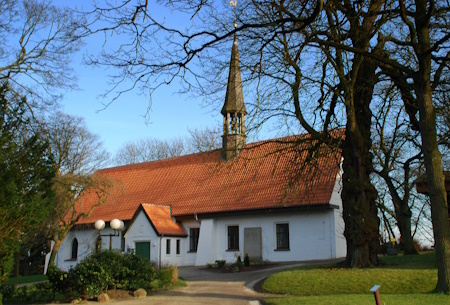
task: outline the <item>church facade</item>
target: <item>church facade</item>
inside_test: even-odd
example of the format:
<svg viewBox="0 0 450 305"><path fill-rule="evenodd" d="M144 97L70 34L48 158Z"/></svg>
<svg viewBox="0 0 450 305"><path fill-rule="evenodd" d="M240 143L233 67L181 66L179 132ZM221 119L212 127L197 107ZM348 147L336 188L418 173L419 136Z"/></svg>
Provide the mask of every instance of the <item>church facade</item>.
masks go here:
<svg viewBox="0 0 450 305"><path fill-rule="evenodd" d="M244 102L239 63L238 43L235 36L232 50L226 96L222 110L224 131L222 149L168 159L99 170L95 174L114 180L115 185L106 203L96 208L88 218L81 219L67 235L56 257L56 265L65 271L99 248L130 252L144 257L158 265L199 266L214 263L217 259L234 263L239 255L243 259L247 254L252 260L278 262L325 259L345 257L346 251L341 196L341 154L326 147L316 149L314 159L310 156L312 143L308 134L246 144L245 117L247 113ZM78 210L88 210L98 199L93 191L78 198ZM114 219L122 220L124 227L114 230ZM102 219L101 231L96 230L95 223ZM344 132L337 130L332 136L342 137Z"/></svg>

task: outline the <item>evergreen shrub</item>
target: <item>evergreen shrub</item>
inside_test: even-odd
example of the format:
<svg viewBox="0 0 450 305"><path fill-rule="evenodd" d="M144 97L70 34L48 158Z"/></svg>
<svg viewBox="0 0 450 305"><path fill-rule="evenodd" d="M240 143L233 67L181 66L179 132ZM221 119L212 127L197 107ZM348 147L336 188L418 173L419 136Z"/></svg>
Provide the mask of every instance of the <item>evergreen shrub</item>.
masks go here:
<svg viewBox="0 0 450 305"><path fill-rule="evenodd" d="M146 259L130 254L122 254L113 250L107 250L92 255L86 258L66 273L53 266L49 267L49 279L56 291L68 293L72 296L79 295L85 297L96 297L103 291L110 289L116 288L128 290L135 290L139 288L148 289L152 289L152 283L156 276L156 271L153 265L149 263Z"/></svg>

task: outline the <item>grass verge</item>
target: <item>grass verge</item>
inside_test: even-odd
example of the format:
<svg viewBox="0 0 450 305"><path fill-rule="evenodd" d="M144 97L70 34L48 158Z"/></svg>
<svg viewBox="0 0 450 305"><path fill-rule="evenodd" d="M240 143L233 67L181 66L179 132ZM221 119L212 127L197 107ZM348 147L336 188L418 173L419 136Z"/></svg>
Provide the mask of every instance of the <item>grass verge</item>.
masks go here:
<svg viewBox="0 0 450 305"><path fill-rule="evenodd" d="M272 275L263 283L262 288L265 292L287 295L289 297L275 298L266 300L265 304L374 304L374 295L368 291L375 284L382 285L379 289L383 303L388 304L449 304L450 297L442 294L432 294L437 282L436 258L434 252L430 252L419 255L410 256L380 257L380 264L377 268L357 269L349 269L336 266L314 266L286 271Z"/></svg>
<svg viewBox="0 0 450 305"><path fill-rule="evenodd" d="M264 300L263 305L299 305L297 304L307 305L372 305L376 303L372 294L347 294L345 295L336 295L293 297L272 298ZM449 304L449 296L441 294L386 294L381 296L381 300L382 304L409 305L421 305L426 304L441 305L445 305Z"/></svg>
<svg viewBox="0 0 450 305"><path fill-rule="evenodd" d="M48 279L47 275L41 274L37 275L22 276L16 277L9 277L6 282L5 284L8 285L16 285L23 284L34 283L41 282L49 280Z"/></svg>

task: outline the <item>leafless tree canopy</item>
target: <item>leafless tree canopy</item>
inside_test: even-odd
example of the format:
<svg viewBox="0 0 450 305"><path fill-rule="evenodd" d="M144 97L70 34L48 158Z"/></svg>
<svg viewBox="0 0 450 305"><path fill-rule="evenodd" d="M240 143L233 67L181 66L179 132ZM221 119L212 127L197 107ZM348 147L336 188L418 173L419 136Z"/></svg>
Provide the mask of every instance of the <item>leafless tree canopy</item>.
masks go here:
<svg viewBox="0 0 450 305"><path fill-rule="evenodd" d="M109 158L109 154L103 147L98 135L92 134L88 129L83 118L77 117L59 112L56 112L43 120L41 124L44 134L49 143L57 165L59 175L85 175L94 173L94 171L103 167L107 164Z"/></svg>
<svg viewBox="0 0 450 305"><path fill-rule="evenodd" d="M113 163L117 165L123 165L132 164L165 159L180 156L186 154L187 150L185 146L184 140L180 138L176 138L172 140L162 140L150 138L143 139L133 142L129 142L125 144L119 149L114 158Z"/></svg>
<svg viewBox="0 0 450 305"><path fill-rule="evenodd" d="M48 142L56 164L57 173L53 183L53 189L55 193L52 232L52 238L55 243L51 255L51 260L54 261L57 252L67 233L79 219L89 216L97 206L104 204L109 197L109 193L115 182L95 174L95 170L103 168L109 160L109 154L103 147L99 137L91 133L87 128L84 119L59 112L54 113L43 119L39 125L42 134ZM82 193L93 191L97 194L98 200L87 213L80 213L76 208L76 200Z"/></svg>
<svg viewBox="0 0 450 305"><path fill-rule="evenodd" d="M37 107L42 107L58 100L63 90L76 88L76 78L71 65L74 54L79 50L81 43L79 38L82 31L82 16L71 12L67 9L53 5L50 0L32 0L28 1L0 0L0 38L2 42L0 46L0 81L8 80L11 87L22 96L27 96L30 106Z"/></svg>
<svg viewBox="0 0 450 305"><path fill-rule="evenodd" d="M212 128L208 127L204 129L190 129L189 132L191 137L187 140L191 152L206 152L221 148L222 146L221 138L223 131L219 128Z"/></svg>
<svg viewBox="0 0 450 305"><path fill-rule="evenodd" d="M152 138L143 139L126 143L119 149L113 159L113 163L116 165L124 165L159 160L176 157L192 153L205 152L220 148L221 146L221 130L207 127L203 129L197 129L189 130L190 137L182 138L181 137L168 140L163 140Z"/></svg>
<svg viewBox="0 0 450 305"><path fill-rule="evenodd" d="M375 205L376 192L369 178L373 166L370 150L372 146L372 117L375 93L384 81L394 84L400 94L406 116L412 130L420 131L423 159L429 185L439 270L438 289L450 291L450 256L448 220L446 216L446 199L436 126L437 94L444 92L448 84L450 49L450 6L448 1L418 0L385 1L381 0L354 1L342 0L242 1L232 10L226 1L159 1L157 4L172 10L189 22L185 29L161 16L147 0L126 0L122 2L104 1L88 14L90 34L101 33L119 35L121 42L87 58L89 64L115 68L111 92L113 100L124 92L137 88L150 94L160 86L178 81L184 86L183 91L202 93L213 101L219 101L224 87L228 50L235 33L239 36L244 87L253 93L246 100L250 117L255 118L254 127L275 117L286 130L304 129L317 139L330 145L339 145L327 136L327 130L342 126L346 126L346 139L342 144L344 160L344 183L343 196L347 243L347 260L353 264L365 266L377 263L376 253L378 224Z"/></svg>

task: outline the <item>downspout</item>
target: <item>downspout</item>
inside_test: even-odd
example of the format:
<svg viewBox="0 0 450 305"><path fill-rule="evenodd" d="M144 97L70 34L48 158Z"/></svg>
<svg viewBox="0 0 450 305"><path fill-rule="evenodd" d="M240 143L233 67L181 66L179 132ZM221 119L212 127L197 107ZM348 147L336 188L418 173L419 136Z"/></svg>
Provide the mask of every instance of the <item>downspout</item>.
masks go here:
<svg viewBox="0 0 450 305"><path fill-rule="evenodd" d="M161 234L159 241L159 270L161 270L161 259L162 243L162 239L164 236L164 234Z"/></svg>

